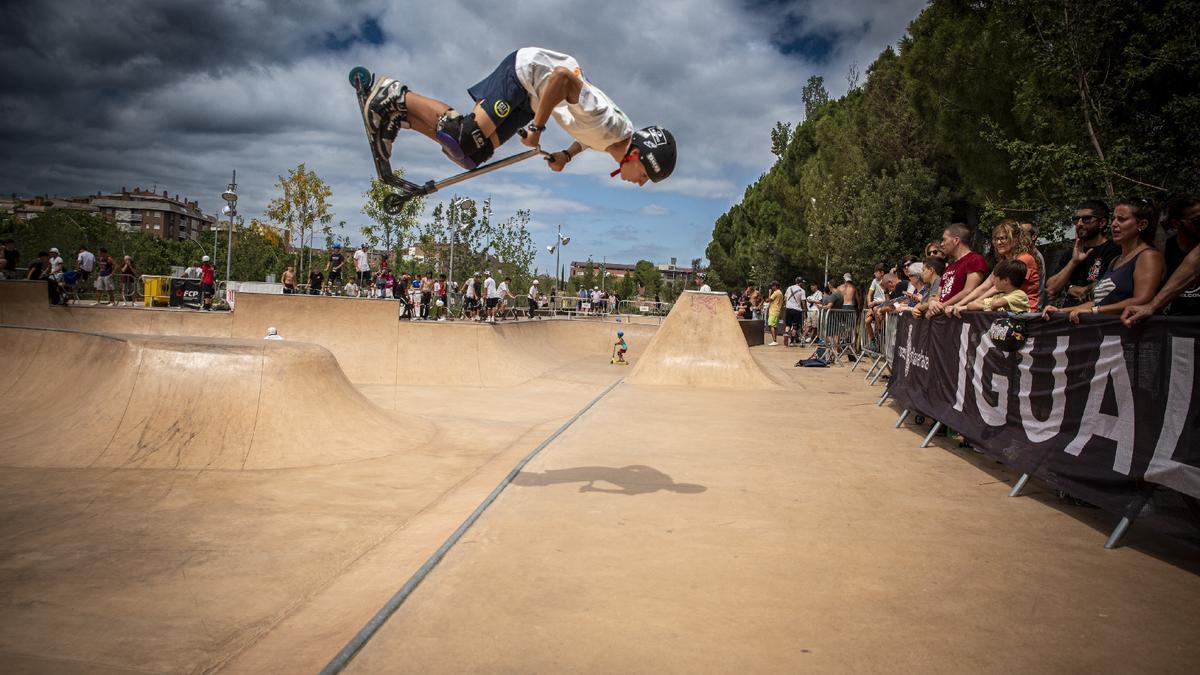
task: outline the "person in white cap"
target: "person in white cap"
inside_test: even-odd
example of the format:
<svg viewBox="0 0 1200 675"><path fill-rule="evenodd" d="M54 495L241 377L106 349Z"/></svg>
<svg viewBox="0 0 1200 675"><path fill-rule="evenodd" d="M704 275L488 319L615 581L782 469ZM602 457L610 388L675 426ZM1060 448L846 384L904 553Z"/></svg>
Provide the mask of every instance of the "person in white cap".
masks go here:
<svg viewBox="0 0 1200 675"><path fill-rule="evenodd" d="M277 327L272 326L267 329L267 333L264 339L267 340L283 340L284 338L278 334Z"/></svg>
<svg viewBox="0 0 1200 675"><path fill-rule="evenodd" d="M63 278L64 266L64 262L57 248L51 248L49 252L49 270L47 275L49 300L52 305L57 305L62 303L62 297L60 291L60 284Z"/></svg>
<svg viewBox="0 0 1200 675"><path fill-rule="evenodd" d="M695 275L695 282L700 292L711 292L711 287L707 283L705 274L701 272L697 272Z"/></svg>
<svg viewBox="0 0 1200 675"><path fill-rule="evenodd" d="M537 315L538 303L538 285L539 283L537 279L533 279L527 294L528 310L529 318L534 318L536 315L539 319L541 317Z"/></svg>

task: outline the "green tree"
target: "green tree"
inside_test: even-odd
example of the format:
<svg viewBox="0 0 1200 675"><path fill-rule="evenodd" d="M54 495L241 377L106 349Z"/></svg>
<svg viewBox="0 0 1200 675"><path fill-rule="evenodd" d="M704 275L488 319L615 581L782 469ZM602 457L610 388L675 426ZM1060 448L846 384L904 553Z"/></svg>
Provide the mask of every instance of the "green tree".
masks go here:
<svg viewBox="0 0 1200 675"><path fill-rule="evenodd" d="M314 172L307 169L305 164L301 163L295 169L290 170L287 177L280 176L276 184L283 194L271 200L264 212L266 216L282 226L285 241L290 247L294 236L298 236L298 246L303 250L308 245L311 259L311 243L316 227L320 226L327 237L331 236L330 224L333 216L329 201L333 194L328 185ZM298 273L303 278L306 261L302 256Z"/></svg>
<svg viewBox="0 0 1200 675"><path fill-rule="evenodd" d="M393 251L404 248L414 239L410 237L418 224L418 219L425 207L425 197L417 197L409 200L399 214L393 216L386 213L383 207L384 200L390 195L400 193L397 189L373 177L369 189L362 194L366 201L361 211L372 220L372 224L363 226L360 231L372 249L382 248L387 251ZM392 170L401 178L404 174L404 168L397 167Z"/></svg>

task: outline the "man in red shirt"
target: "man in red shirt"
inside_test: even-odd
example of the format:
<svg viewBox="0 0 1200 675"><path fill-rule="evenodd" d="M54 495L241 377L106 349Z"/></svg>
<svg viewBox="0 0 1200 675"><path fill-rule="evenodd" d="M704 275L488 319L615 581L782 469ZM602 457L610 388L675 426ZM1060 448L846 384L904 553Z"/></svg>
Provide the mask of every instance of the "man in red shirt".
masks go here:
<svg viewBox="0 0 1200 675"><path fill-rule="evenodd" d="M212 300L214 293L215 275L215 271L209 256L203 256L202 260L201 277L201 292L203 307L206 310L211 310Z"/></svg>
<svg viewBox="0 0 1200 675"><path fill-rule="evenodd" d="M928 316L935 316L943 311L944 306L951 304L960 297L964 297L982 283L989 271L989 267L984 256L971 250L968 241L971 230L963 223L953 223L944 230L942 241L942 250L954 261L947 265L941 279L940 296L929 303Z"/></svg>

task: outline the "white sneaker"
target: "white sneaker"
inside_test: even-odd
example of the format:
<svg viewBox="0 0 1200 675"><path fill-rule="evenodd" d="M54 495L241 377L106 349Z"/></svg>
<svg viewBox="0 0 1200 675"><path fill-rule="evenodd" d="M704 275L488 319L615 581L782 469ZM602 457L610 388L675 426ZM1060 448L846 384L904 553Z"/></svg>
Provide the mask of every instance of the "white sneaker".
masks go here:
<svg viewBox="0 0 1200 675"><path fill-rule="evenodd" d="M773 341L773 342L768 343L768 346L777 346L778 344L778 343Z"/></svg>

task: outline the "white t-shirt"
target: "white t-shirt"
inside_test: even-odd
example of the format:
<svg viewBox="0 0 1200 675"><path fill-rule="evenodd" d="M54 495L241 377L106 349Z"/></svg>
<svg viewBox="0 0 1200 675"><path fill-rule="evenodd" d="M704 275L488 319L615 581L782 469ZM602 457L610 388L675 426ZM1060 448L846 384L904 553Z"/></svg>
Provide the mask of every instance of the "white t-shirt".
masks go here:
<svg viewBox="0 0 1200 675"><path fill-rule="evenodd" d="M876 279L873 279L867 294L872 302L884 302L887 298L887 294L880 281Z"/></svg>
<svg viewBox="0 0 1200 675"><path fill-rule="evenodd" d="M468 298L474 299L477 298L476 285L476 280L472 277L466 282L465 295Z"/></svg>
<svg viewBox="0 0 1200 675"><path fill-rule="evenodd" d="M786 289L785 296L785 306L787 309L802 310L806 308L805 304L806 294L802 286L794 284Z"/></svg>
<svg viewBox="0 0 1200 675"><path fill-rule="evenodd" d="M185 270L183 277L187 279L200 279L202 271L199 267L191 266Z"/></svg>
<svg viewBox="0 0 1200 675"><path fill-rule="evenodd" d="M698 289L702 292L711 292L711 287L706 283L705 283Z"/></svg>
<svg viewBox="0 0 1200 675"><path fill-rule="evenodd" d="M527 298L531 300L537 300L537 291L538 289L536 285L531 285L527 294Z"/></svg>
<svg viewBox="0 0 1200 675"><path fill-rule="evenodd" d="M49 259L50 267L50 276L53 277L62 273L64 260L59 256L54 256Z"/></svg>
<svg viewBox="0 0 1200 675"><path fill-rule="evenodd" d="M350 297L357 297L359 293L359 288L353 282L349 282L344 285L343 290L344 295Z"/></svg>
<svg viewBox="0 0 1200 675"><path fill-rule="evenodd" d="M511 294L507 282L502 281L499 285L497 295L497 297L509 297Z"/></svg>
<svg viewBox="0 0 1200 675"><path fill-rule="evenodd" d="M85 251L80 252L77 258L78 268L89 273L94 270L95 256L89 251L85 250Z"/></svg>
<svg viewBox="0 0 1200 675"><path fill-rule="evenodd" d="M281 340L285 339L281 336L276 334L277 335L268 335L263 338L266 340Z"/></svg>
<svg viewBox="0 0 1200 675"><path fill-rule="evenodd" d="M632 122L602 90L586 80L577 61L568 55L537 47L528 47L517 50L515 61L517 78L530 96L530 105L534 111L538 110L541 95L553 70L560 66L570 70L584 81L577 103L571 104L564 100L555 107L552 114L558 123L576 140L584 146L601 152L614 143L630 137L634 130Z"/></svg>
<svg viewBox="0 0 1200 675"><path fill-rule="evenodd" d="M497 289L495 280L489 276L484 281L484 285L487 298L499 298L500 295Z"/></svg>
<svg viewBox="0 0 1200 675"><path fill-rule="evenodd" d="M366 272L370 270L369 261L369 256L367 252L360 249L355 252L353 256L356 270L360 272Z"/></svg>
<svg viewBox="0 0 1200 675"><path fill-rule="evenodd" d="M820 290L816 290L807 298L810 302L810 308L815 308L817 303L818 304L823 301L823 294Z"/></svg>

